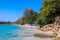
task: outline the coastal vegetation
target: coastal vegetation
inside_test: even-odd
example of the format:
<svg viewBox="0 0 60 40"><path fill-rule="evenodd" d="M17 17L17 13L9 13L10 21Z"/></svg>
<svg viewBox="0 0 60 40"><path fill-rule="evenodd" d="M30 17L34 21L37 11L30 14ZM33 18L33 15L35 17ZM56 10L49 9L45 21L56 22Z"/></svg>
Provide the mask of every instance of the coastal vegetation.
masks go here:
<svg viewBox="0 0 60 40"><path fill-rule="evenodd" d="M0 21L0 24L12 24L12 22L8 22Z"/></svg>
<svg viewBox="0 0 60 40"><path fill-rule="evenodd" d="M16 22L13 23L22 24L34 24L34 22L35 22L38 15L38 13L33 11L33 9L29 8L28 10L28 8L24 10L23 17L19 18Z"/></svg>
<svg viewBox="0 0 60 40"><path fill-rule="evenodd" d="M43 25L50 24L55 22L55 19L57 16L60 17L60 0L44 0L42 4L43 5L39 13L35 12L32 8L28 8L24 10L23 16L13 23L20 24L36 24Z"/></svg>
<svg viewBox="0 0 60 40"><path fill-rule="evenodd" d="M19 18L19 19L14 22L11 23L16 24L34 24L38 25L36 24L43 25L50 24L55 22L55 19L57 16L60 17L60 0L44 0L42 3L42 8L41 8L39 13L34 11L32 8L28 8L24 10L23 15L23 16ZM8 23L10 23L9 21ZM0 21L0 23L1 23L1 22ZM5 22L4 21L4 23L5 23Z"/></svg>

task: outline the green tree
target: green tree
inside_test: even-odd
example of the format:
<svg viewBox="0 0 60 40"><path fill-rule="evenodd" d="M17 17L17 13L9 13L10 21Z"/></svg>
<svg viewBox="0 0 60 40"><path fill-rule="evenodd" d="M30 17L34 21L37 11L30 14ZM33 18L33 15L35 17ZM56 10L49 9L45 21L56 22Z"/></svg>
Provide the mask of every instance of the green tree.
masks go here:
<svg viewBox="0 0 60 40"><path fill-rule="evenodd" d="M40 14L39 14L35 23L38 24L39 22L45 24L54 22L54 20L56 16L60 16L60 0L44 0L42 9L41 10ZM38 19L38 17L39 17L39 18Z"/></svg>
<svg viewBox="0 0 60 40"><path fill-rule="evenodd" d="M38 14L35 12L30 8L26 9L25 8L23 15L23 17L18 19L16 22L18 24L24 24L28 23L29 24L33 24L35 21Z"/></svg>

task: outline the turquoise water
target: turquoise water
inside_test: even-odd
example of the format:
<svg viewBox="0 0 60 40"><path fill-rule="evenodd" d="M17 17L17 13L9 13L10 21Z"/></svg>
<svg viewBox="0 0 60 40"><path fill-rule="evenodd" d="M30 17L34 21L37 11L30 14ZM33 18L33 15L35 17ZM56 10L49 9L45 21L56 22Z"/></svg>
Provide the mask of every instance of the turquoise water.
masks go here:
<svg viewBox="0 0 60 40"><path fill-rule="evenodd" d="M20 38L22 33L22 29L18 26L14 25L0 25L0 40L19 40L18 37Z"/></svg>
<svg viewBox="0 0 60 40"><path fill-rule="evenodd" d="M26 28L21 27L16 25L7 25L3 24L2 26L0 23L0 40L27 40L30 38L30 40L32 38L34 33L33 32L33 31ZM29 37L29 38L28 38L28 37ZM27 39L26 39L26 38L27 38Z"/></svg>

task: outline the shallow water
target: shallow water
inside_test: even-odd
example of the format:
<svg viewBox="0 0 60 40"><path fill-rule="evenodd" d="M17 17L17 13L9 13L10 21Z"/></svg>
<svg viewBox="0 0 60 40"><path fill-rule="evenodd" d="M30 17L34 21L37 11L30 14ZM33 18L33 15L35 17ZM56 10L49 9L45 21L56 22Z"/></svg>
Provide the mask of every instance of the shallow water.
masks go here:
<svg viewBox="0 0 60 40"><path fill-rule="evenodd" d="M27 29L14 25L0 25L0 40L53 40L48 38L46 39L42 39L34 37L34 31Z"/></svg>

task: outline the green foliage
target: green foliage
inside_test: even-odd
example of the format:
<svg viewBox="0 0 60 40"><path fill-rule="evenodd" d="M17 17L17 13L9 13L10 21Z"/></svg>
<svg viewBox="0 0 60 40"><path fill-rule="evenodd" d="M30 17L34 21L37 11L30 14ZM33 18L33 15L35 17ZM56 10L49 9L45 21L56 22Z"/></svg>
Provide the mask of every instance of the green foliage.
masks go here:
<svg viewBox="0 0 60 40"><path fill-rule="evenodd" d="M41 23L45 24L54 22L54 20L56 16L60 16L60 0L44 0L42 9L41 10L41 11L38 16L35 23L38 24L43 24ZM38 19L38 17L39 17L39 18Z"/></svg>
<svg viewBox="0 0 60 40"><path fill-rule="evenodd" d="M24 10L24 11L23 15L24 14L22 18L21 18L15 23L22 24L26 24L24 23L33 24L39 24L43 25L44 24L48 24L54 22L54 20L56 16L60 16L60 0L44 0L42 9L40 11L42 12L38 13L34 12L32 9L28 9Z"/></svg>
<svg viewBox="0 0 60 40"><path fill-rule="evenodd" d="M35 21L38 14L31 9L25 9L23 15L23 17L18 19L16 22L18 24L24 24L28 23L29 24L33 24Z"/></svg>

